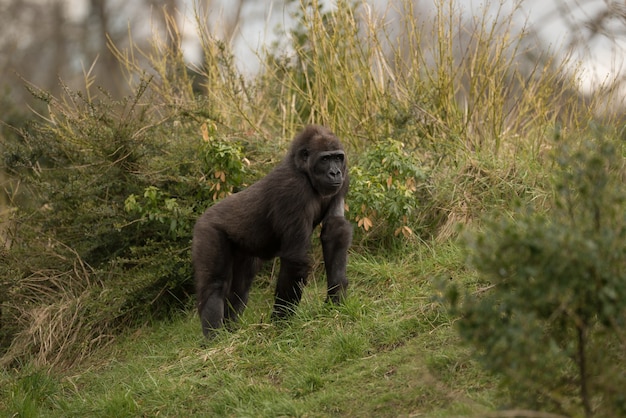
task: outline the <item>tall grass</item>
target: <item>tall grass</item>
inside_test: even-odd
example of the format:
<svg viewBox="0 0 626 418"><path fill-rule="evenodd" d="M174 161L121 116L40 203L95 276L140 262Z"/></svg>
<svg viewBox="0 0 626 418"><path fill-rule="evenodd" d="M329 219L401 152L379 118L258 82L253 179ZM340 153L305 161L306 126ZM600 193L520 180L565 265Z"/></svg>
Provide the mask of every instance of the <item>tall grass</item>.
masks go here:
<svg viewBox="0 0 626 418"><path fill-rule="evenodd" d="M250 81L239 74L227 44L215 38L207 26L206 11L196 9L197 32L201 43L203 63L189 68L181 51L182 35L175 19L168 15L166 37L155 36L151 51L141 51L132 44L125 51L110 45L127 72L130 84L136 82L141 74L152 71L157 77L152 88L158 91L165 103L181 107L203 105L205 114L232 129L261 131L270 136L276 132L289 136L305 123L328 123L357 149L379 139L409 131L403 138L426 144L436 150L496 153L520 146L531 133L544 132L546 128L558 124L580 128L593 114L596 102L582 103L579 99L574 65L567 57L559 58L541 49L529 28L516 23L516 7L511 12L502 5L486 4L483 10L470 15L451 0L438 1L434 10L423 9L411 1L400 0L393 2L381 13L364 1L355 2L340 1L328 12L314 0L303 4L294 17L299 20L295 30L285 34L287 40L274 49L270 47L259 55L263 62L261 73ZM207 98L199 101L194 89Z"/></svg>
<svg viewBox="0 0 626 418"><path fill-rule="evenodd" d="M509 10L501 3L486 3L483 10L470 15L453 0L437 1L434 10L421 8L412 1L397 0L380 12L364 1L353 3L342 1L328 11L315 1L303 2L296 14L297 28L285 34L286 41L259 54L263 62L259 76L247 80L238 73L228 46L214 37L208 30L204 11L196 10L196 21L205 63L187 70L179 47L182 37L174 19L167 18L169 39L156 38L151 51L117 53L118 58L135 78L148 66L156 73L155 88L165 104L192 115L200 122L210 118L224 132L243 133L257 144L265 142L286 146L282 139L291 137L304 123L329 124L356 154L380 140L393 139L408 145L413 155L429 171L431 197L423 203L424 222L433 222L447 238L457 222L470 219L489 205L520 197L519 193L541 194L519 184L521 178L537 184L525 167L544 155L554 129L584 129L609 97L580 98L575 64L564 54L557 56L543 50L529 27L517 19L518 4ZM458 180L471 189L459 195ZM490 187L478 186L487 180Z"/></svg>

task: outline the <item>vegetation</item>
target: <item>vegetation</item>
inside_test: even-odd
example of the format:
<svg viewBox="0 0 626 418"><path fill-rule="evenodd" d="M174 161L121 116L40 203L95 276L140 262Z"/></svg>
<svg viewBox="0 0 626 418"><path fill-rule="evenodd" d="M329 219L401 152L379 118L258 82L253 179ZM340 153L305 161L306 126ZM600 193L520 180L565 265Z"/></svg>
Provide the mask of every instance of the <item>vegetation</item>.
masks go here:
<svg viewBox="0 0 626 418"><path fill-rule="evenodd" d="M572 64L530 51L527 33L513 29L513 17L463 19L451 2L440 2L434 19L420 19L411 1L401 1L393 30L364 3L339 2L332 12L306 1L296 15L300 22L288 48L279 44L265 53L263 71L251 80L238 73L227 45L213 38L198 17L204 62L190 69L181 54L182 37L174 19L166 17L168 39L154 38L152 48L109 46L124 68L131 93L121 100L110 96L87 71L81 92L65 87L59 96L28 86L48 110L38 121L2 134L3 184L11 210L4 212L0 269L0 412L10 416L215 416L386 416L409 415L446 416L617 416L626 410L619 383L625 370L624 219L622 123L613 113L599 113L612 98L611 91L581 99ZM327 124L347 145L352 178L346 213L355 226L355 238L349 261L350 294L344 306L324 305L324 278L319 247L314 244L312 281L294 317L284 323L269 322L275 267L269 262L256 282L240 325L204 343L193 303L189 250L192 224L207 206L255 181L277 163L294 134L306 123Z"/></svg>
<svg viewBox="0 0 626 418"><path fill-rule="evenodd" d="M611 366L623 364L624 322L626 310L623 265L626 254L625 204L623 185L624 164L622 145L599 134L599 138L584 141L572 150L570 144L561 144L556 161L552 209L546 214L536 213L532 209L520 210L513 218L503 219L493 217L469 243L471 263L490 289L479 295L470 295L457 310L462 337L477 347L481 359L488 369L504 375L504 381L514 391L516 400L535 408L554 409L569 416L592 416L595 412L602 416L621 416L626 414L626 400L620 388L624 382L623 368ZM452 287L449 296L454 306L458 301L458 289ZM569 395L577 391L575 402Z"/></svg>

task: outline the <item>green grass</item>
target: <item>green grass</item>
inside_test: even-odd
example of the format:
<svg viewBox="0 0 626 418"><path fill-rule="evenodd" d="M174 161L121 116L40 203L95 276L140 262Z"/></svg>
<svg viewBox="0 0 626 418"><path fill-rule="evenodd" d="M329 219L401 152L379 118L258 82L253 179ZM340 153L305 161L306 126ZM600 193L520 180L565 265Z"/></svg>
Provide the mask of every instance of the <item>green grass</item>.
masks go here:
<svg viewBox="0 0 626 418"><path fill-rule="evenodd" d="M498 397L495 381L486 375L470 358L470 351L461 345L449 318L434 298L437 293L436 278L460 261L455 245L447 244L434 247L423 245L410 247L394 257L352 254L349 271L352 278L350 296L342 307L323 304L324 281L315 277L306 289L302 304L288 321L273 323L268 321L272 298L272 284L262 278L253 289L249 306L235 330L223 332L206 344L201 336L198 318L194 311L179 312L168 321L149 324L125 335L115 344L99 352L83 365L61 372L28 368L16 373L5 372L1 380L0 413L10 416L240 416L392 416L405 415L452 416L487 412L504 401Z"/></svg>

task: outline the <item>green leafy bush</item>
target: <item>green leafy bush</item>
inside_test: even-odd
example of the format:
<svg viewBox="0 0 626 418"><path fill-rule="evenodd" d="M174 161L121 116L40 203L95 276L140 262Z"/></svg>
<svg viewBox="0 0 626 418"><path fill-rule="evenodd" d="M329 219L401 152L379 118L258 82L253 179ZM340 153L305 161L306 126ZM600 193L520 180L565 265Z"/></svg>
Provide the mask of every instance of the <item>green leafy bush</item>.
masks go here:
<svg viewBox="0 0 626 418"><path fill-rule="evenodd" d="M243 183L246 173L246 167L250 163L244 156L242 148L239 144L231 141L219 140L216 137L215 127L208 129L207 124L203 124L202 129L203 143L200 148L201 158L203 163L202 172L202 181L207 181L209 185L210 200L215 201L224 197L241 187Z"/></svg>
<svg viewBox="0 0 626 418"><path fill-rule="evenodd" d="M414 229L420 227L418 213L423 202L427 198L426 185L427 175L419 165L416 158L405 151L403 143L390 139L380 142L364 153L361 157L350 169L349 215L356 223L367 239L389 241L398 236L409 238L415 235Z"/></svg>
<svg viewBox="0 0 626 418"><path fill-rule="evenodd" d="M522 209L513 219L498 217L487 221L483 230L468 240L469 258L486 286L462 300L455 286L450 289L449 298L455 311L461 316L458 323L461 336L475 346L481 359L488 369L503 376L504 383L511 389L516 404L557 411L572 416L625 416L626 398L622 389L626 383L626 371L615 366L623 363L626 319L626 193L623 186L624 172L623 148L620 143L601 137L585 141L578 147L562 142L556 162L555 194L551 210L545 215Z"/></svg>
<svg viewBox="0 0 626 418"><path fill-rule="evenodd" d="M1 298L0 349L6 353L1 360L8 363L32 354L38 362L53 364L76 361L107 342L128 325L152 315L168 313L172 308L186 306L191 288L190 240L195 219L208 206L243 186L249 164L239 143L218 133L214 123L200 115L189 113L193 106L167 109L166 117L149 80L140 83L133 95L116 102L102 93L96 97L67 89L60 99L41 91L32 92L48 105L53 123L41 122L28 131L4 141L3 154L6 169L13 178L20 179L21 191L15 195L11 245L0 263L0 287L5 295Z"/></svg>
<svg viewBox="0 0 626 418"><path fill-rule="evenodd" d="M125 211L136 214L140 216L139 221L143 223L154 221L162 224L166 224L168 232L173 238L188 236L190 230L188 223L190 216L190 208L181 208L176 198L172 198L155 186L150 186L145 189L142 199L132 193L125 201Z"/></svg>
<svg viewBox="0 0 626 418"><path fill-rule="evenodd" d="M199 184L195 175L200 169L189 166L181 155L192 154L202 141L188 141L184 149L168 137L172 127L158 113L158 105L148 97L150 80L143 80L133 95L118 101L103 95L96 97L66 89L63 98L57 99L39 90L33 93L48 104L52 123L40 122L21 135L4 140L3 155L4 167L12 178L19 179L20 188L13 201L15 207L11 221L11 244L2 258L0 269L6 296L2 301L2 350L8 350L2 361L10 362L23 356L34 355L37 361L55 364L75 361L108 341L118 330L149 312L164 311L173 303L186 303L181 297L191 276L188 260L192 206L177 199L176 193L193 195Z"/></svg>
<svg viewBox="0 0 626 418"><path fill-rule="evenodd" d="M43 92L34 93L48 104L55 123L42 123L10 142L4 150L5 167L11 176L19 178L22 185L14 218L14 235L12 245L2 265L2 275L7 277L9 298L3 305L4 318L12 326L7 332L14 334L37 332L40 339L31 333L31 339L8 339L14 343L20 340L26 347L12 346L23 355L31 351L50 351L43 357L53 358L66 347L65 343L53 344L54 336L59 341L74 340L69 334L84 336L78 325L60 312L96 308L86 308L84 296L91 292L90 287L99 288L105 275L99 278L97 272L103 264L120 255L131 245L136 237L121 232L117 225L126 221L123 202L126 196L140 189L142 183L137 173L141 170L142 158L152 151L147 147L152 131L144 128L145 109L140 103L148 85L146 81L134 95L120 102L109 100L94 101L82 94L66 90L66 101L58 101ZM48 330L33 330L34 316L48 317ZM91 316L83 313L82 321ZM48 339L47 333L57 333ZM54 306L58 308L56 313L52 312Z"/></svg>

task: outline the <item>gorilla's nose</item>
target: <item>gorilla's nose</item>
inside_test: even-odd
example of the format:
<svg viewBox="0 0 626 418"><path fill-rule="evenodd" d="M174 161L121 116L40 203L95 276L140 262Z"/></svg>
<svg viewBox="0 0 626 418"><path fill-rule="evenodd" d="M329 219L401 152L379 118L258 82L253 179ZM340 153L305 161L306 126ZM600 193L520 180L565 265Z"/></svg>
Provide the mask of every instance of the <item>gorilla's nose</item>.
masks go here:
<svg viewBox="0 0 626 418"><path fill-rule="evenodd" d="M330 170L328 174L331 180L338 182L342 181L341 180L341 171L339 170Z"/></svg>

